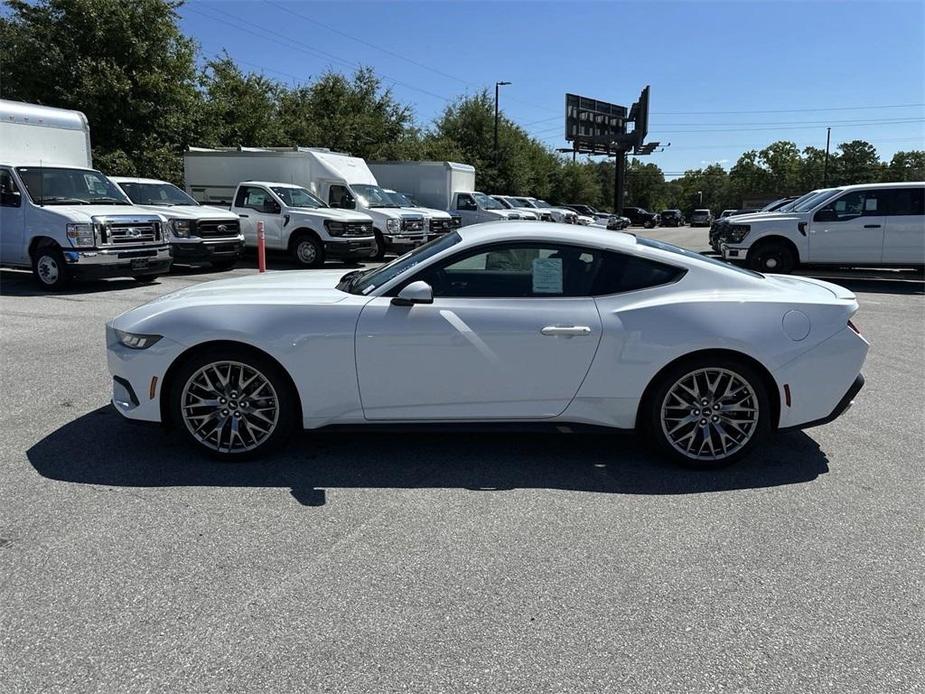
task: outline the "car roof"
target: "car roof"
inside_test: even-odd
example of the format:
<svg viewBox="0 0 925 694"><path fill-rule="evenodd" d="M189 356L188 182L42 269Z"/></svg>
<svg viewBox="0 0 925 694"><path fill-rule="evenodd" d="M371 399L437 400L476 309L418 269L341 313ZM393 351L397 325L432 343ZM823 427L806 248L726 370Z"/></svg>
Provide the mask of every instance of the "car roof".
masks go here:
<svg viewBox="0 0 925 694"><path fill-rule="evenodd" d="M241 181L239 185L258 185L270 187L301 188L305 187L296 184L281 182L267 181L249 180L247 181Z"/></svg>
<svg viewBox="0 0 925 694"><path fill-rule="evenodd" d="M843 186L836 186L833 190L837 189L843 191L847 191L859 189L873 189L886 188L909 187L918 187L925 186L925 181L913 181L911 182L875 183L863 184L855 184Z"/></svg>
<svg viewBox="0 0 925 694"><path fill-rule="evenodd" d="M134 177L111 176L109 179L117 183L132 183L155 184L170 184L170 182L158 179Z"/></svg>

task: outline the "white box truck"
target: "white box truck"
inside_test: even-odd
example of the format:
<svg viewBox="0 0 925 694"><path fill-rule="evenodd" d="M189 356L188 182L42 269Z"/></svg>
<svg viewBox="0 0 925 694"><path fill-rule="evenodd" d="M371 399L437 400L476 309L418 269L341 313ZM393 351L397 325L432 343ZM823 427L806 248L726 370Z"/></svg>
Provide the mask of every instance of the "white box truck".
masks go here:
<svg viewBox="0 0 925 694"><path fill-rule="evenodd" d="M426 237L425 220L423 214L404 210L383 191L363 159L323 148L298 147L252 148L191 148L184 155L185 182L188 192L201 203L229 202L239 182L257 180L300 186L311 192L332 208L362 213L372 219L375 236L373 257L380 258L388 251L402 253L424 242Z"/></svg>
<svg viewBox="0 0 925 694"><path fill-rule="evenodd" d="M520 220L522 215L518 211L507 209L499 202L489 196L475 190L475 169L470 165L444 161L380 161L370 163L369 167L382 186L404 193L430 207L443 210L460 217L463 225L502 220Z"/></svg>
<svg viewBox="0 0 925 694"><path fill-rule="evenodd" d="M48 290L61 290L72 279L129 276L146 283L169 271L171 259L163 216L135 207L112 180L92 168L89 127L86 117L80 112L0 99L0 264L11 267L31 268L40 286Z"/></svg>

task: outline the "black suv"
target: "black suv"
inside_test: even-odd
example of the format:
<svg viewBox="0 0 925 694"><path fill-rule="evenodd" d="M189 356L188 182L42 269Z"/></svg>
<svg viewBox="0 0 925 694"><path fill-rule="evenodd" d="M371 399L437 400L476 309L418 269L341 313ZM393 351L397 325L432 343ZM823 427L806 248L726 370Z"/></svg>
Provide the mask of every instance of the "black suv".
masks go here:
<svg viewBox="0 0 925 694"><path fill-rule="evenodd" d="M638 207L623 207L623 216L629 218L632 225L638 225L647 228L654 228L659 222L659 214L650 212Z"/></svg>
<svg viewBox="0 0 925 694"><path fill-rule="evenodd" d="M683 215L679 209L665 209L660 214L660 225L667 227L681 227L685 222Z"/></svg>

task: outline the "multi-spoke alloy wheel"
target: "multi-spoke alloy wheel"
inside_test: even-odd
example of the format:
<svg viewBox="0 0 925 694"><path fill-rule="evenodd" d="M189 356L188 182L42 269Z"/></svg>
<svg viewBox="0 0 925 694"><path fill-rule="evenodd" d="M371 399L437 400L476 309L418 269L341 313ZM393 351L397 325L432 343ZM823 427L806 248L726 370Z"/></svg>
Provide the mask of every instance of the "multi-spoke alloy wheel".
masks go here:
<svg viewBox="0 0 925 694"><path fill-rule="evenodd" d="M755 388L746 377L728 368L707 367L690 371L676 380L668 388L661 401L659 419L662 432L673 449L686 459L708 463L718 463L741 452L757 434L761 413L761 403Z"/></svg>
<svg viewBox="0 0 925 694"><path fill-rule="evenodd" d="M194 371L186 381L180 396L180 412L184 425L195 440L209 450L222 454L241 454L256 449L272 437L280 421L280 405L278 393L269 377L253 366L238 361L224 360L207 363Z"/></svg>

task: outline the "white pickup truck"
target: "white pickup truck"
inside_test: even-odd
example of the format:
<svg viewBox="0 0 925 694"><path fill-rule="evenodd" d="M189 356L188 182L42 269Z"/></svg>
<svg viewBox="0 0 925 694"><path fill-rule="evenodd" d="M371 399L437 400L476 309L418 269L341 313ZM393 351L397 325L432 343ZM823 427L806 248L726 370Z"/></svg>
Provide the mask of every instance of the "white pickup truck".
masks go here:
<svg viewBox="0 0 925 694"><path fill-rule="evenodd" d="M266 249L287 251L295 261L306 267L319 267L328 259L351 261L367 259L376 254L376 241L372 217L353 210L331 208L304 187L280 182L246 181L239 184L234 195L231 211L238 215L246 245L257 246L257 222L264 222Z"/></svg>
<svg viewBox="0 0 925 694"><path fill-rule="evenodd" d="M163 215L167 220L167 229L174 262L194 264L209 263L216 270L230 269L235 266L244 249L244 238L241 232L238 216L226 209L201 204L177 187L168 182L155 179L120 177L111 178L133 203L143 208Z"/></svg>
<svg viewBox="0 0 925 694"><path fill-rule="evenodd" d="M149 282L169 271L171 259L163 217L133 205L112 181L92 168L89 127L85 116L79 112L4 100L0 102L0 264L11 267L31 268L40 286L47 290L61 290L72 280L127 276L142 282Z"/></svg>
<svg viewBox="0 0 925 694"><path fill-rule="evenodd" d="M743 262L755 270L772 273L788 273L800 264L833 265L852 267L922 267L925 263L925 182L859 184L823 190L790 207L787 212L757 214L729 217L721 247L723 259Z"/></svg>

